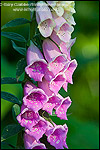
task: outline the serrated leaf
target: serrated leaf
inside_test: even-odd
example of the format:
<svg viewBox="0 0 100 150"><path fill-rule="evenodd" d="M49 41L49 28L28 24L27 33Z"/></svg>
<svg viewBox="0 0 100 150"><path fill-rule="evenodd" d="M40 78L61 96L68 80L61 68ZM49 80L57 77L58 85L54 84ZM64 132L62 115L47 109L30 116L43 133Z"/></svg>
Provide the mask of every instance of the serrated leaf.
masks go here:
<svg viewBox="0 0 100 150"><path fill-rule="evenodd" d="M30 23L30 21L24 18L17 18L15 19L10 21L1 27L1 30L5 28L11 27L15 27L21 25L28 23Z"/></svg>
<svg viewBox="0 0 100 150"><path fill-rule="evenodd" d="M26 64L27 66L25 58L23 58L19 60L17 64L16 71L16 78L18 79L25 70Z"/></svg>
<svg viewBox="0 0 100 150"><path fill-rule="evenodd" d="M20 106L18 104L14 104L12 108L12 114L15 121L17 121L16 117L20 114Z"/></svg>
<svg viewBox="0 0 100 150"><path fill-rule="evenodd" d="M13 32L1 32L1 36L7 37L7 38L21 42L26 42L25 38L21 35L17 33Z"/></svg>
<svg viewBox="0 0 100 150"><path fill-rule="evenodd" d="M23 82L21 81L17 81L17 79L16 78L8 77L3 77L5 78L1 78L1 84L18 84Z"/></svg>
<svg viewBox="0 0 100 150"><path fill-rule="evenodd" d="M19 99L17 97L10 93L1 91L1 98L5 100L9 101L16 104L21 104L21 100L20 102Z"/></svg>
<svg viewBox="0 0 100 150"><path fill-rule="evenodd" d="M13 136L18 133L22 130L22 127L18 124L10 124L12 125L7 125L4 129L1 136L1 142L7 139L12 136Z"/></svg>
<svg viewBox="0 0 100 150"><path fill-rule="evenodd" d="M15 42L11 40L13 48L18 52L23 55L26 56L26 48L20 47L19 47L14 43Z"/></svg>

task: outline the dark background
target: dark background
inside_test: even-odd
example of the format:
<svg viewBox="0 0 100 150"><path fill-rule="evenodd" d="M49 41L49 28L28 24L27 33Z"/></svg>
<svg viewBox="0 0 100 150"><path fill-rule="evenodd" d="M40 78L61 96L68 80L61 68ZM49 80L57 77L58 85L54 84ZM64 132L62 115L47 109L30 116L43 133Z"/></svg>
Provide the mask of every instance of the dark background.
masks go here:
<svg viewBox="0 0 100 150"><path fill-rule="evenodd" d="M76 59L78 63L78 66L73 76L73 80L74 84L72 85L68 84L68 90L67 94L62 88L60 92L64 97L68 95L72 99L72 104L68 111L68 121L61 120L54 116L52 118L56 124L62 124L67 123L69 130L67 138L67 142L69 149L99 149L99 30L99 1L75 1L76 14L74 16L76 23L75 29L72 35L72 38L77 37L76 42L72 48L71 55L72 59ZM1 37L1 77L16 77L16 64L18 60L22 58L22 56L12 48L11 42L8 38ZM14 12L12 7L5 7L1 6L1 25L5 24L9 21L16 18L25 18L30 19L30 12ZM9 124L14 123L12 116L11 108L13 104L2 99L1 100L1 132L5 126ZM21 85L15 85L2 85L0 90L4 91L9 92L15 95L20 99L22 98L23 89L22 89ZM26 38L28 34L28 30L29 28L28 24L12 28L4 29L4 31L14 31L22 35ZM13 145L17 144L16 143L17 135L6 140ZM5 3L11 3L18 2L18 1L5 1ZM8 146L1 146L6 149L11 148ZM21 3L27 3L27 1L19 1ZM4 3L2 0L1 3Z"/></svg>

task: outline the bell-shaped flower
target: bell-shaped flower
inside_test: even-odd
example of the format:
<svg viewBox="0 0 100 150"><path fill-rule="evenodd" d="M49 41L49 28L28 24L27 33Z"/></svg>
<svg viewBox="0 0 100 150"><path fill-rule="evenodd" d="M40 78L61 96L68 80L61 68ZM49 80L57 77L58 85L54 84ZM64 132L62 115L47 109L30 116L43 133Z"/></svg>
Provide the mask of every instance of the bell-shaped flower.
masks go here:
<svg viewBox="0 0 100 150"><path fill-rule="evenodd" d="M66 124L62 125L64 126L60 125L56 125L55 127L51 127L50 129L50 126L46 132L47 139L49 143L57 149L64 149L64 147L68 149L68 147L66 143L66 139L68 130L68 128Z"/></svg>
<svg viewBox="0 0 100 150"><path fill-rule="evenodd" d="M75 20L74 22L74 17L71 15L74 14L68 11L64 11L64 13L62 17L71 25L76 25Z"/></svg>
<svg viewBox="0 0 100 150"><path fill-rule="evenodd" d="M61 71L64 67L67 61L66 55L65 54L61 54L60 50L59 49L54 42L53 42L49 39L48 38L44 40L43 43L43 49L44 55L49 64L48 65L48 70L50 71L55 75Z"/></svg>
<svg viewBox="0 0 100 150"><path fill-rule="evenodd" d="M31 136L25 133L24 134L24 143L25 149L46 149L45 145L42 143L40 143L40 141L37 142L34 137Z"/></svg>
<svg viewBox="0 0 100 150"><path fill-rule="evenodd" d="M38 112L38 109L39 111L48 100L48 97L42 89L35 87L37 88L34 88L28 92L28 94L23 97L23 99L24 105L31 109L35 112Z"/></svg>
<svg viewBox="0 0 100 150"><path fill-rule="evenodd" d="M45 2L41 1L39 1L38 3L37 1L36 12L36 18L38 25L39 30L42 35L42 36L47 37L49 37L50 36L52 32L54 27L55 27L55 23L52 17L52 14L48 6Z"/></svg>
<svg viewBox="0 0 100 150"><path fill-rule="evenodd" d="M55 31L53 31L50 37L59 47L62 53L65 54L66 54L68 60L71 60L70 53L71 48L75 42L76 40L76 38L68 40L70 41L68 42L64 42L60 39Z"/></svg>
<svg viewBox="0 0 100 150"><path fill-rule="evenodd" d="M36 141L40 141L39 140L43 135L45 133L48 126L48 125L47 121L43 118L41 117L38 123L34 126L33 126L31 131L27 129L25 129L25 132L36 139Z"/></svg>
<svg viewBox="0 0 100 150"><path fill-rule="evenodd" d="M30 91L35 88L37 88L32 82L28 81L24 84L24 96L28 94L29 92Z"/></svg>
<svg viewBox="0 0 100 150"><path fill-rule="evenodd" d="M58 117L61 119L68 120L66 114L67 110L70 106L72 101L71 100L69 96L65 98L63 98L59 93L59 98L62 100L60 105L59 106L55 106L57 107L53 109L56 109L55 113L57 116Z"/></svg>
<svg viewBox="0 0 100 150"><path fill-rule="evenodd" d="M42 81L42 79L44 75L47 68L47 63L43 57L43 56L39 49L31 42L31 44L27 51L27 65L28 65L25 69L26 73L28 74L30 78L32 78L36 81Z"/></svg>
<svg viewBox="0 0 100 150"><path fill-rule="evenodd" d="M33 110L28 108L24 105L22 103L21 112L17 117L17 119L21 126L24 127L29 128L27 129L31 130L33 126L37 124L40 118L39 119L39 114L34 112Z"/></svg>
<svg viewBox="0 0 100 150"><path fill-rule="evenodd" d="M53 94L54 93L50 90L49 86L49 82L44 78L43 78L42 82L38 82L38 87L42 89L46 94L48 96L52 96Z"/></svg>
<svg viewBox="0 0 100 150"><path fill-rule="evenodd" d="M74 28L69 24L68 23L62 16L60 17L55 14L54 12L53 15L53 19L54 19L56 23L56 27L55 25L54 30L62 41L66 42L70 42L69 41L71 38L71 34L74 30Z"/></svg>
<svg viewBox="0 0 100 150"><path fill-rule="evenodd" d="M65 66L63 70L60 72L63 72L65 75L66 81L71 84L73 84L72 76L77 66L77 62L74 58L73 60L69 61Z"/></svg>
<svg viewBox="0 0 100 150"><path fill-rule="evenodd" d="M56 78L54 78L50 81L49 86L50 90L54 92L56 96L58 92L66 81L65 74L63 73L59 73L54 77Z"/></svg>
<svg viewBox="0 0 100 150"><path fill-rule="evenodd" d="M46 111L51 115L52 115L52 112L54 108L60 105L62 100L61 101L61 97L60 99L58 95L54 95L50 97L49 98L48 102L44 105L42 109Z"/></svg>

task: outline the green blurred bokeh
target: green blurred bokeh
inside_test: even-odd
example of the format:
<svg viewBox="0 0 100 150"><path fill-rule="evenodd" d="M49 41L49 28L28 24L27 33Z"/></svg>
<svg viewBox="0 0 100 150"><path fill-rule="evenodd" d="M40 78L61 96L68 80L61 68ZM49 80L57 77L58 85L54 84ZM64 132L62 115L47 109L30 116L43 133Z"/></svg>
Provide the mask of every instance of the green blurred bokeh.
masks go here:
<svg viewBox="0 0 100 150"><path fill-rule="evenodd" d="M67 142L69 149L99 149L99 1L76 1L76 13L74 16L76 23L75 29L72 35L72 38L77 37L76 42L72 48L71 53L72 59L76 59L78 63L78 66L73 76L73 80L74 84L72 85L68 84L68 90L67 94L62 88L59 92L64 96L69 96L72 100L72 104L68 111L68 118L67 122L56 117L52 117L52 118L56 124L62 124L67 123L69 130L67 138ZM23 57L15 51L12 47L11 42L8 38L1 37L1 77L16 77L16 64L18 60ZM9 21L16 18L25 18L30 19L30 12L18 11L20 12L14 12L11 7L5 7L1 6L1 26L5 24ZM5 126L11 123L14 123L11 111L12 103L6 101L1 98L1 132ZM2 85L0 90L4 91L9 92L15 95L20 99L22 98L23 88L22 90L21 85L13 85ZM18 27L5 29L4 31L14 31L22 35L27 38L29 26L27 25L23 25ZM15 146L16 142L17 135L9 139L6 141ZM18 2L18 1L5 1L5 3L13 3ZM6 146L2 146L2 148L10 149L10 147ZM23 3L28 1L19 1L19 3ZM1 3L4 3L2 0Z"/></svg>

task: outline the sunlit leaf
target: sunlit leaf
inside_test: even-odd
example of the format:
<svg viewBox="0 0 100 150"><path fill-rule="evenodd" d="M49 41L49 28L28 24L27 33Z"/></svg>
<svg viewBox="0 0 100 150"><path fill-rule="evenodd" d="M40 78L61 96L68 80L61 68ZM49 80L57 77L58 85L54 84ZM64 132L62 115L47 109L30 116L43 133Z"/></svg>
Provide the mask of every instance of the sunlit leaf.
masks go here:
<svg viewBox="0 0 100 150"><path fill-rule="evenodd" d="M30 23L30 21L24 18L17 18L15 19L10 21L1 27L1 30L5 28L11 27L15 27L21 25L28 23Z"/></svg>
<svg viewBox="0 0 100 150"><path fill-rule="evenodd" d="M1 36L7 37L7 38L21 42L26 42L25 38L21 35L17 33L13 32L1 32Z"/></svg>
<svg viewBox="0 0 100 150"><path fill-rule="evenodd" d="M21 100L20 102L19 99L14 95L10 93L1 91L1 98L5 100L9 101L16 104L21 104Z"/></svg>

